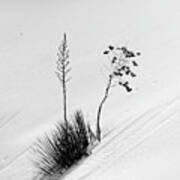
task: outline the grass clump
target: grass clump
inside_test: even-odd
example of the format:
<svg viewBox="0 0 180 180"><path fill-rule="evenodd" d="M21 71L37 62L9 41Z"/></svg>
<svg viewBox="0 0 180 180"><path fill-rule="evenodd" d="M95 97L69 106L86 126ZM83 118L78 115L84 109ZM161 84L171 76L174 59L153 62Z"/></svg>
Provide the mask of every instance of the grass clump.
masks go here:
<svg viewBox="0 0 180 180"><path fill-rule="evenodd" d="M37 156L36 160L34 161L35 167L36 167L38 171L38 175L43 176L52 176L55 174L64 174L66 170L67 170L84 156L88 156L88 148L90 144L90 134L89 127L90 126L85 123L83 115L81 111L77 111L72 118L72 122L70 123L58 123L53 131L52 131L50 135L46 134L43 138L39 139L35 146L34 145L33 151Z"/></svg>

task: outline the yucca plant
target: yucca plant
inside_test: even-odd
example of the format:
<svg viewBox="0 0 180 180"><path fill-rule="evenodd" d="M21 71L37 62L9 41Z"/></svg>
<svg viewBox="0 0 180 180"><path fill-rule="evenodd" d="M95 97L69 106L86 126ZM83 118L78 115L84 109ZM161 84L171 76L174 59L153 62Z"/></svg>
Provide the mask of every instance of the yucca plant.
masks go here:
<svg viewBox="0 0 180 180"><path fill-rule="evenodd" d="M67 123L63 122L64 123L58 123L53 131L48 135L46 134L43 138L39 139L33 148L33 153L35 153L37 158L33 161L34 164L37 170L39 177L47 177L47 176L51 177L56 174L61 175L84 156L88 156L88 148L90 144L90 136L88 128L89 128L85 122L83 115L81 111L77 111L72 118L72 121Z"/></svg>

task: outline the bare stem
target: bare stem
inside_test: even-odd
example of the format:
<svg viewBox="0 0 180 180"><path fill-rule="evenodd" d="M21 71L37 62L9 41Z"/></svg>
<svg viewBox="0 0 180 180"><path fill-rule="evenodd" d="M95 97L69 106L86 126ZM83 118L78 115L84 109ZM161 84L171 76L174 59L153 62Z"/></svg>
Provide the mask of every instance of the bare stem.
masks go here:
<svg viewBox="0 0 180 180"><path fill-rule="evenodd" d="M67 107L66 100L67 102L66 93L66 87L65 74L65 70L63 70L62 85L63 83L63 99L64 113L64 120L67 125Z"/></svg>
<svg viewBox="0 0 180 180"><path fill-rule="evenodd" d="M96 131L96 135L99 142L101 141L101 131L100 124L100 120L102 109L103 106L108 97L112 82L112 75L109 75L109 78L107 86L105 90L105 93L103 99L102 99L98 108L97 115L97 124L96 129L97 127Z"/></svg>

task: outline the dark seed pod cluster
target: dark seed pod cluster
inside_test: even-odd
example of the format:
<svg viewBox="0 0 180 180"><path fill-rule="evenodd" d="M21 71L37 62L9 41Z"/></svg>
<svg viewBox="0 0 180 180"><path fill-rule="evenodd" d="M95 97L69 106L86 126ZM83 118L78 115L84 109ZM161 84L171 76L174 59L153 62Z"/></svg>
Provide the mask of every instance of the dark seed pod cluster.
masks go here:
<svg viewBox="0 0 180 180"><path fill-rule="evenodd" d="M111 45L109 45L107 50L106 50L102 53L105 55L111 55L111 56L110 60L113 67L115 67L112 72L113 77L117 77L119 79L118 84L125 88L127 92L131 92L132 90L128 81L124 81L122 78L125 78L125 76L128 76L132 78L136 77L136 74L133 72L131 67L137 67L138 65L138 63L134 60L135 58L136 57L140 55L140 52L138 52L136 53L130 50L126 47L125 46L119 47L115 47ZM123 80L123 82L121 81Z"/></svg>

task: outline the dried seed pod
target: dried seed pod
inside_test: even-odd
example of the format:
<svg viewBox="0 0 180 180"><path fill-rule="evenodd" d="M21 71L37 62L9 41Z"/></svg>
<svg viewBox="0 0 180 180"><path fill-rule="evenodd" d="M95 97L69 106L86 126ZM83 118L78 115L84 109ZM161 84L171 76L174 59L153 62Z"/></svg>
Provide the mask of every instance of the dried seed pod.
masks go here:
<svg viewBox="0 0 180 180"><path fill-rule="evenodd" d="M102 53L105 54L105 55L109 53L109 51L107 50Z"/></svg>
<svg viewBox="0 0 180 180"><path fill-rule="evenodd" d="M114 50L114 46L110 45L109 46L108 48L111 50Z"/></svg>

